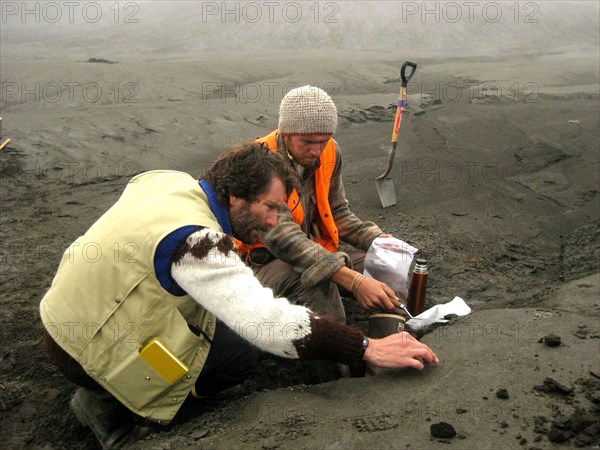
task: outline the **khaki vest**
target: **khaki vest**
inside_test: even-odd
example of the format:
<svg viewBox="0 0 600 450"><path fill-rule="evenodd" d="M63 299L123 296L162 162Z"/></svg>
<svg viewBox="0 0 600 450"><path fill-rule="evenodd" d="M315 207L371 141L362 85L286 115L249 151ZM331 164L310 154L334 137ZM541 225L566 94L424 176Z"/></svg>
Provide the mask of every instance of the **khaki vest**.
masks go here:
<svg viewBox="0 0 600 450"><path fill-rule="evenodd" d="M156 421L170 422L191 390L204 364L211 345L201 332L199 337L191 331L189 325L201 330L212 340L216 319L188 295L177 297L170 294L161 287L154 270L154 256L157 246L166 235L183 226L196 225L222 231L208 204L207 196L194 178L185 173L172 171L152 171L137 176L132 179L117 202L82 236L65 251L56 275L40 306L41 318L48 332L64 350L80 363L89 375L135 413ZM190 368L189 373L170 385L139 354L140 350L156 337L174 354Z"/></svg>

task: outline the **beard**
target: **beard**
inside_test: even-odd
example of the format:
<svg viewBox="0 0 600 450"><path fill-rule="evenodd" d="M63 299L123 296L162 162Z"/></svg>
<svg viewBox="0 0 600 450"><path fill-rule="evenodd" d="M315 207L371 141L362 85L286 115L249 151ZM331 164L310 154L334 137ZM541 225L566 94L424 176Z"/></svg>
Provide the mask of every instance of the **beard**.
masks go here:
<svg viewBox="0 0 600 450"><path fill-rule="evenodd" d="M271 227L263 222L250 211L250 204L244 201L244 203L238 208L230 209L230 217L233 233L236 238L245 244L251 245L255 243L257 238L260 238L265 233L269 231Z"/></svg>

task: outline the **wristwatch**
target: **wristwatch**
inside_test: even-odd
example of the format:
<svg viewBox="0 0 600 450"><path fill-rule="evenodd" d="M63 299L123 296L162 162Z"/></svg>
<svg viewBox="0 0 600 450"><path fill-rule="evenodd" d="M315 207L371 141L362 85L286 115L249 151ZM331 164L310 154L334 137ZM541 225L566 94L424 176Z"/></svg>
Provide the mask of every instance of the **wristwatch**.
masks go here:
<svg viewBox="0 0 600 450"><path fill-rule="evenodd" d="M363 358L366 350L369 345L369 338L366 336L364 336L362 343L362 348L361 359Z"/></svg>

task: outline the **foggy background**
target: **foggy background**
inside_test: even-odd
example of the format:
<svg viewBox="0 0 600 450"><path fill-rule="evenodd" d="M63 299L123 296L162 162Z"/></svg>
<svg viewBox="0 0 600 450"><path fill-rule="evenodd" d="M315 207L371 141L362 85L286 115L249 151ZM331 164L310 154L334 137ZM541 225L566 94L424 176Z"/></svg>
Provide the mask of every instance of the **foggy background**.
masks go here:
<svg viewBox="0 0 600 450"><path fill-rule="evenodd" d="M513 50L544 51L553 46L574 45L581 48L597 47L599 39L599 1L445 1L434 2L412 1L284 1L231 2L209 1L60 1L40 2L2 1L1 56L4 61L32 58L31 50L35 50L34 59L58 58L77 59L93 57L115 59L125 56L145 58L202 58L203 54L223 52L254 52L316 50L396 51L400 49L417 49L450 50L457 56L464 52L484 54L489 51L499 54Z"/></svg>
<svg viewBox="0 0 600 450"><path fill-rule="evenodd" d="M599 2L595 1L283 1L276 0L233 2L209 1L4 1L0 2L0 108L4 132L43 165L60 168L73 162L105 166L131 162L139 171L166 165L179 170L203 164L199 162L198 143L202 142L202 156L207 158L243 137L263 135L277 126L278 104L289 89L309 83L326 89L335 101L342 123L380 113L364 110L374 106L392 111L376 120L393 120L402 60L416 60L420 69L407 88L410 108L432 99L453 105L469 101L528 103L542 96L599 94ZM382 163L389 146L388 128L378 142ZM119 64L84 64L91 58L99 58ZM178 149L166 162L160 149Z"/></svg>

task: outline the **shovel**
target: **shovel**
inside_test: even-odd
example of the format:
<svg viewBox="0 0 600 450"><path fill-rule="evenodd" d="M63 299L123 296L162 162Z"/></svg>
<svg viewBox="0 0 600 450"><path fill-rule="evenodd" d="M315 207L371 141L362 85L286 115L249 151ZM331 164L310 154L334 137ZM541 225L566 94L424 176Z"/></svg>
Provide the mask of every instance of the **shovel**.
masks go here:
<svg viewBox="0 0 600 450"><path fill-rule="evenodd" d="M404 109L404 105L406 98L406 91L407 83L414 74L417 66L416 63L407 61L402 65L400 73L402 82L399 94L392 138L391 145L388 155L388 162L387 167L384 173L375 179L377 189L383 209L396 204L396 198L393 179L387 177L391 171L394 160L402 116ZM413 69L407 74L406 72L407 66Z"/></svg>

